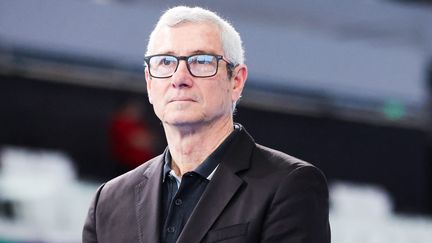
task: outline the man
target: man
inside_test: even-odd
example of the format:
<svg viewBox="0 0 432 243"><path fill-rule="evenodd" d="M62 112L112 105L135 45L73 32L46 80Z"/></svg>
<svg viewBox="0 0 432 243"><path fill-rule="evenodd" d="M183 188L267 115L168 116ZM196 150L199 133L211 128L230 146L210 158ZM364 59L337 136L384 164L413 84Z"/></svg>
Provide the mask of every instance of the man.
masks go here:
<svg viewBox="0 0 432 243"><path fill-rule="evenodd" d="M311 242L321 243L330 242L330 235L328 219L328 192L325 178L317 168L293 157L257 144L241 125L233 123L233 112L242 92L248 73L244 62L242 45L240 37L233 27L214 13L200 8L176 7L164 13L150 36L145 59L146 65L145 72L149 100L164 128L168 146L163 154L150 160L137 168L108 182L100 187L90 208L83 232L83 242L139 242L143 243L172 242L186 243L205 242L286 242L290 243Z"/></svg>

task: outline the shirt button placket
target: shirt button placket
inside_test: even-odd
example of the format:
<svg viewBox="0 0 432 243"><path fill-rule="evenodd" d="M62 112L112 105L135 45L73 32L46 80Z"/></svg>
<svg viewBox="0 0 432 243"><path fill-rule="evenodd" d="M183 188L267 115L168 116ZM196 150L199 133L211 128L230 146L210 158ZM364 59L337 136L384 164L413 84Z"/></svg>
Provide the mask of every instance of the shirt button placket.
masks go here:
<svg viewBox="0 0 432 243"><path fill-rule="evenodd" d="M177 198L174 203L175 203L176 206L181 206L183 202L182 201L180 198Z"/></svg>
<svg viewBox="0 0 432 243"><path fill-rule="evenodd" d="M173 226L171 226L167 228L167 232L170 233L174 233L175 231L175 227Z"/></svg>

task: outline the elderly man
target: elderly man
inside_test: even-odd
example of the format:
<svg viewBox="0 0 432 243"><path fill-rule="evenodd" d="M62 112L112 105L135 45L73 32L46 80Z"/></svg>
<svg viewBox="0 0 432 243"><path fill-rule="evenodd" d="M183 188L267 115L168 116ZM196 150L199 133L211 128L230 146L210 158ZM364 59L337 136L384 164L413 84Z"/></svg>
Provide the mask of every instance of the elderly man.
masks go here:
<svg viewBox="0 0 432 243"><path fill-rule="evenodd" d="M320 243L331 242L328 218L328 191L325 178L319 170L310 164L278 151L256 144L244 127L233 122L233 112L243 90L248 72L244 61L242 43L239 35L231 25L211 11L180 6L173 8L164 13L150 36L145 59L145 73L149 100L164 129L168 145L164 153L152 159L135 169L108 182L100 187L90 207L83 231L83 242L108 242L112 243L137 242L145 243L170 242L188 243L205 242L257 242Z"/></svg>

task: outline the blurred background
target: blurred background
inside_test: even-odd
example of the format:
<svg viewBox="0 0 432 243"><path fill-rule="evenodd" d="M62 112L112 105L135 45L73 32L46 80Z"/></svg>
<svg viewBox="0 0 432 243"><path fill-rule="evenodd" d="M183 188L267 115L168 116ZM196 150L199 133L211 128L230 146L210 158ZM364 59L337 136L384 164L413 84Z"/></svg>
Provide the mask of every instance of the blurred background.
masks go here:
<svg viewBox="0 0 432 243"><path fill-rule="evenodd" d="M259 143L275 148L310 162L322 169L328 179L330 188L332 237L334 243L401 242L432 242L432 103L432 0L357 0L225 1L57 0L1 0L0 5L0 242L80 242L82 224L92 197L100 183L134 167L146 159L162 152L166 145L162 127L148 103L143 72L143 56L149 34L163 10L181 4L210 8L232 22L243 38L250 75L234 120L242 123Z"/></svg>

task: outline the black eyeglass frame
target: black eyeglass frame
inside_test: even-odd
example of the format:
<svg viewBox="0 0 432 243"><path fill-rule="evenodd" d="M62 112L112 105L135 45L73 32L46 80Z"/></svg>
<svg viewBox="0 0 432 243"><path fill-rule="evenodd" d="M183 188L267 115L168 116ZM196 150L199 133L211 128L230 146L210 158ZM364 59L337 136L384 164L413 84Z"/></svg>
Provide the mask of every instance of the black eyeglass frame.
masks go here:
<svg viewBox="0 0 432 243"><path fill-rule="evenodd" d="M206 54L204 53L202 54L195 54L188 56L179 56L164 54L159 54L147 56L144 57L145 64L147 65L150 76L156 78L168 78L172 77L177 70L181 60L183 60L186 62L186 66L191 76L199 78L206 78L215 76L217 74L219 66L219 61L222 60L226 62L227 64L227 68L230 76L232 74L232 70L239 64L235 64L225 59L225 57L221 55L210 54ZM199 56L200 55L206 55L215 57L217 59L215 73L211 75L204 76L200 76L194 75L190 69L189 63L187 60L191 57L195 56ZM167 56L174 57L177 61L177 65L174 71L171 75L167 76L159 77L160 76L155 76L151 73L150 60L152 57L156 57L157 56Z"/></svg>

